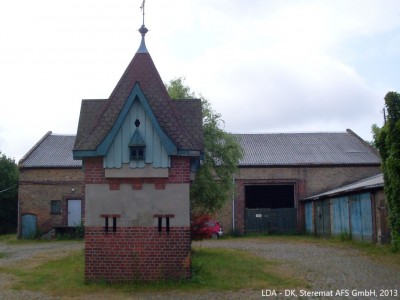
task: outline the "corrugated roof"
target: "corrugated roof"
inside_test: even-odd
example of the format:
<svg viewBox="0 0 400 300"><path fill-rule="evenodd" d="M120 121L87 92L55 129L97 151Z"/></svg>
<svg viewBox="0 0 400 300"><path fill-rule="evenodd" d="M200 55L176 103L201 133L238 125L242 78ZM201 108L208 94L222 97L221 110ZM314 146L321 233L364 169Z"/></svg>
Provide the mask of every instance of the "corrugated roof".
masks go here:
<svg viewBox="0 0 400 300"><path fill-rule="evenodd" d="M375 175L348 185L341 187L322 193L309 197L305 200L318 199L324 197L334 196L336 195L343 194L351 192L365 190L379 187L383 187L384 183L384 178L382 173Z"/></svg>
<svg viewBox="0 0 400 300"><path fill-rule="evenodd" d="M72 151L76 137L72 135L56 135L49 132L19 161L19 166L23 168L34 168L55 167L78 168L82 166L82 161L73 159Z"/></svg>
<svg viewBox="0 0 400 300"><path fill-rule="evenodd" d="M244 151L244 156L238 165L242 166L272 166L295 165L339 165L380 164L380 158L373 150L360 140L360 138L348 131L349 132L325 133L293 133L249 134L234 134L234 136L242 147Z"/></svg>

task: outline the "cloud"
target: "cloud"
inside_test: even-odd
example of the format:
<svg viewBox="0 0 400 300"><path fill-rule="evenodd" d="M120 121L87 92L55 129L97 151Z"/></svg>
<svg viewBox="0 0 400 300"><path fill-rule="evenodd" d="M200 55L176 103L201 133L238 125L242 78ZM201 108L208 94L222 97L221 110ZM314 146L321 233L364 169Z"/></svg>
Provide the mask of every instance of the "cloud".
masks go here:
<svg viewBox="0 0 400 300"><path fill-rule="evenodd" d="M400 2L395 0L345 1L290 0L286 1L202 0L146 1L146 25L150 30L146 37L147 46L164 81L180 76L186 76L189 85L212 102L214 109L222 114L228 131L238 132L297 131L342 131L349 127L366 139L370 139L370 124L380 123L384 94L389 90L400 90L399 81ZM49 130L60 133L75 133L81 99L103 99L109 96L139 45L141 37L137 31L143 21L139 7L142 1L123 0L115 2L96 0L62 2L47 0L31 1L0 2L0 29L0 41L2 45L0 49L0 146L6 154L19 158Z"/></svg>

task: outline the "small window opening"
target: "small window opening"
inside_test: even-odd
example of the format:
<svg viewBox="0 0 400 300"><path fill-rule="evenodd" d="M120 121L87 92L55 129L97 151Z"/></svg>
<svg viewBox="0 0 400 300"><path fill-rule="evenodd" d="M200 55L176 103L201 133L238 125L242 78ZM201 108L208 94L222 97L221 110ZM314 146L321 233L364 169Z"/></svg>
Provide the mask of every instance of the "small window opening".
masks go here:
<svg viewBox="0 0 400 300"><path fill-rule="evenodd" d="M109 229L109 224L108 219L110 218L106 217L105 218L105 232L108 233Z"/></svg>
<svg viewBox="0 0 400 300"><path fill-rule="evenodd" d="M158 231L160 235L162 231L162 217L158 217Z"/></svg>
<svg viewBox="0 0 400 300"><path fill-rule="evenodd" d="M167 214L163 215L159 214L157 214L153 216L155 217L153 218L158 218L158 231L161 236L162 230L162 219L165 218L166 220L166 225L165 229L168 235L170 232L170 219L175 217L175 215L173 214Z"/></svg>
<svg viewBox="0 0 400 300"><path fill-rule="evenodd" d="M61 201L59 200L51 200L51 214L61 214Z"/></svg>
<svg viewBox="0 0 400 300"><path fill-rule="evenodd" d="M143 160L144 158L145 151L144 146L130 146L130 159L133 160Z"/></svg>
<svg viewBox="0 0 400 300"><path fill-rule="evenodd" d="M170 231L170 217L166 217L166 231L168 235Z"/></svg>
<svg viewBox="0 0 400 300"><path fill-rule="evenodd" d="M119 214L102 214L99 216L105 219L105 233L108 234L109 230L109 218L112 218L112 229L113 233L116 233L117 229L117 218L119 218L122 216Z"/></svg>
<svg viewBox="0 0 400 300"><path fill-rule="evenodd" d="M114 234L116 231L117 225L116 227L116 222L117 218L115 217L113 217L113 230Z"/></svg>

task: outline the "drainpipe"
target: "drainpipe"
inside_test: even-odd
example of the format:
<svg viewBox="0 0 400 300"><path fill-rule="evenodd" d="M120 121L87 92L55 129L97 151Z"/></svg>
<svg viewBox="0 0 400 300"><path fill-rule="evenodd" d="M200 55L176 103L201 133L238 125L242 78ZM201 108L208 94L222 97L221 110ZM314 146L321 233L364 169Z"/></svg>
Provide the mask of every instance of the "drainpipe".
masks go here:
<svg viewBox="0 0 400 300"><path fill-rule="evenodd" d="M234 234L235 228L235 179L233 175L232 181L233 185L232 192L232 231Z"/></svg>

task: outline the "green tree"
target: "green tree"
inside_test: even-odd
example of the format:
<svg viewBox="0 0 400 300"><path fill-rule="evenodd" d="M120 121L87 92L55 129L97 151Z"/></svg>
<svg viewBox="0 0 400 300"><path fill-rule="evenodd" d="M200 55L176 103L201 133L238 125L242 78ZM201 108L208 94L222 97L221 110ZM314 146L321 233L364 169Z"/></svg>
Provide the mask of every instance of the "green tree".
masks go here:
<svg viewBox="0 0 400 300"><path fill-rule="evenodd" d="M17 222L17 198L18 168L14 160L8 157L0 152L0 233L6 233L11 232L16 230Z"/></svg>
<svg viewBox="0 0 400 300"><path fill-rule="evenodd" d="M387 111L387 118L383 127L374 131L375 144L382 158L382 168L384 176L384 185L385 195L388 207L388 219L391 230L391 234L393 249L396 252L400 250L400 94L396 92L388 92L384 98Z"/></svg>
<svg viewBox="0 0 400 300"><path fill-rule="evenodd" d="M196 175L196 179L192 182L190 193L192 213L199 214L211 214L220 209L227 200L232 189L232 183L233 175L238 171L238 164L243 155L243 150L232 135L227 132L223 129L224 123L220 114L214 111L209 101L200 95L202 106L203 124L204 146L204 159ZM184 78L177 78L170 81L166 86L169 94L172 99L191 99L196 98L195 93L191 91L190 87L184 84Z"/></svg>

